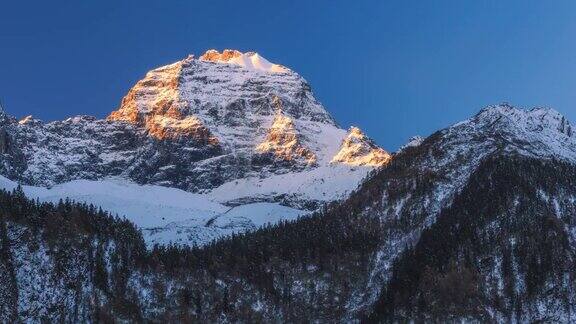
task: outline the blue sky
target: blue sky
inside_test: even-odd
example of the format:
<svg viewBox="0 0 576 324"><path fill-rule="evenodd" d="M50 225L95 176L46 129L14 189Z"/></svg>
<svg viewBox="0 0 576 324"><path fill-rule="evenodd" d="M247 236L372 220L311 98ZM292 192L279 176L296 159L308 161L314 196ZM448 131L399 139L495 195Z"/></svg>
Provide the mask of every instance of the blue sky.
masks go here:
<svg viewBox="0 0 576 324"><path fill-rule="evenodd" d="M310 82L316 95L343 126L357 125L384 147L393 151L413 135L424 135L468 117L484 106L505 101L523 107L552 106L576 123L576 1L213 1L62 1L3 1L0 6L0 94L10 113L19 117L31 114L46 121L82 114L104 117L118 106L122 97L133 84L152 68L184 58L190 53L199 54L210 48L231 48L257 51L272 62L283 64L297 71Z"/></svg>

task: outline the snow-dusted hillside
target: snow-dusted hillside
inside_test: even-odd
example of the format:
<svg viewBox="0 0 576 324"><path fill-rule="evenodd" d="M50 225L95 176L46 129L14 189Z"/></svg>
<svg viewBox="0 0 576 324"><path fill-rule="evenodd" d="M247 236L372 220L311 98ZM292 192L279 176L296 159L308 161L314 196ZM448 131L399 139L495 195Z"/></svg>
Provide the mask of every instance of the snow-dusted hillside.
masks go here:
<svg viewBox="0 0 576 324"><path fill-rule="evenodd" d="M271 201L276 200L298 206L304 209L310 209L317 205L334 201L345 199L368 174L370 169L362 167L352 167L344 165L329 165L302 171L276 175L264 178L252 177L231 181L211 190L207 195L216 201L232 205L236 205L253 201Z"/></svg>
<svg viewBox="0 0 576 324"><path fill-rule="evenodd" d="M57 185L51 188L22 186L27 197L44 202L57 202L68 199L97 206L113 214L126 218L142 229L146 242L149 246L170 243L192 245L203 245L214 239L234 233L239 233L268 224L275 224L282 220L292 220L307 212L269 202L245 204L235 207L228 207L210 200L207 195L190 193L179 189L148 185L140 185L119 179L101 181L77 180ZM17 187L17 183L0 176L0 189L12 190Z"/></svg>

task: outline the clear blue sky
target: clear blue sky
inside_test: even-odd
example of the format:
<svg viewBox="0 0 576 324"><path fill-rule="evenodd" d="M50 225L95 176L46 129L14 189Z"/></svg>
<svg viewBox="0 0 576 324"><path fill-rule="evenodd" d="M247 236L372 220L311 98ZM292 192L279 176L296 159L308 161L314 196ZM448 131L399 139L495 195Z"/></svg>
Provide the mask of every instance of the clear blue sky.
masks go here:
<svg viewBox="0 0 576 324"><path fill-rule="evenodd" d="M310 82L317 96L343 127L358 125L386 149L394 150L414 134L427 135L437 129L466 118L484 106L505 101L524 107L551 106L576 123L576 1L570 1L203 1L125 1L113 0L91 1L6 1L0 3L0 93L10 113L19 117L31 114L46 121L82 114L104 116L117 107L123 95L149 69L184 58L190 53L199 54L210 48L232 48L257 51L270 60L296 70Z"/></svg>

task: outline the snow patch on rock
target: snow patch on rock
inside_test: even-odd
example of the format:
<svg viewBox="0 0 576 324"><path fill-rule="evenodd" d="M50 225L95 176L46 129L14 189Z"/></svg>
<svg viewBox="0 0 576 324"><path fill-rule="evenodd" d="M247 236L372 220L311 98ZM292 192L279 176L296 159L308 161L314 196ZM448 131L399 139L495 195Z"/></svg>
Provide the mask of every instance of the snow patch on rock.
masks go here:
<svg viewBox="0 0 576 324"><path fill-rule="evenodd" d="M273 73L284 73L288 72L288 69L280 65L272 63L257 53L253 52L242 53L241 51L226 49L221 53L213 49L208 51L200 57L200 60L211 62L229 64L240 66L246 70Z"/></svg>

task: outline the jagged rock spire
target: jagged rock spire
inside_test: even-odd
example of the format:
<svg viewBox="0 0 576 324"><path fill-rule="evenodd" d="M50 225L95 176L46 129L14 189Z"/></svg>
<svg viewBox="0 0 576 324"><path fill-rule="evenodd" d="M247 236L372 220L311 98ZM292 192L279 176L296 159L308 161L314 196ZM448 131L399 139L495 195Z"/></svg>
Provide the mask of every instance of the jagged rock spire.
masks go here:
<svg viewBox="0 0 576 324"><path fill-rule="evenodd" d="M379 147L357 127L351 127L346 137L343 141L340 150L332 160L332 163L340 163L358 166L381 166L386 164L391 159L391 155L387 152Z"/></svg>

